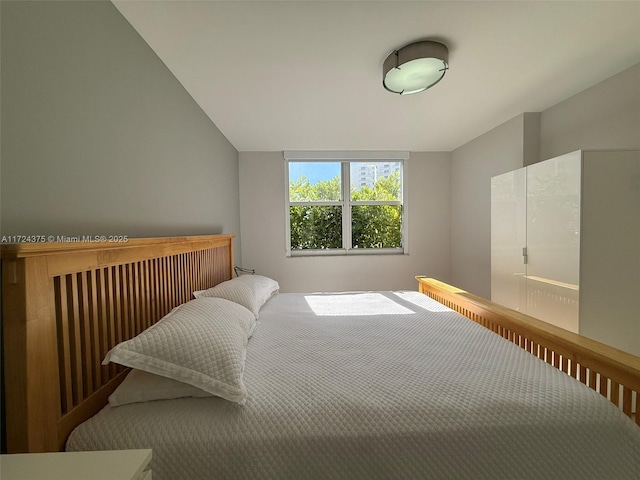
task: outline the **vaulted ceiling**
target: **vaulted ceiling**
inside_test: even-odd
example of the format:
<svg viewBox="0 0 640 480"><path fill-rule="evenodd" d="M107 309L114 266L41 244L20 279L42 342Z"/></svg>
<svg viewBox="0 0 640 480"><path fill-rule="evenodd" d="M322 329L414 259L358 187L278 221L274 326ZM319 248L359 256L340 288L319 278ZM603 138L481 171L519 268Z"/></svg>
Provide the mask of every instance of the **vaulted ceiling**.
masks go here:
<svg viewBox="0 0 640 480"><path fill-rule="evenodd" d="M157 54L216 125L239 151L300 149L309 150L377 150L450 151L520 113L541 111L635 64L640 62L640 2L544 1L408 1L281 1L112 1ZM406 96L393 95L382 88L382 62L391 51L412 42L426 39L438 40L450 46L450 69L441 83L421 94Z"/></svg>

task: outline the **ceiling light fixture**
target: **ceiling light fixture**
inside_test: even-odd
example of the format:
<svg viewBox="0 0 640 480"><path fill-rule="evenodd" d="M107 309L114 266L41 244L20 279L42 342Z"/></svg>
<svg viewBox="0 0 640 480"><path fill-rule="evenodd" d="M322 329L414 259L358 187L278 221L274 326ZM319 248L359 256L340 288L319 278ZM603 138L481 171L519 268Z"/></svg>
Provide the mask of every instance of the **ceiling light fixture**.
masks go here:
<svg viewBox="0 0 640 480"><path fill-rule="evenodd" d="M419 93L433 86L443 78L448 68L448 49L444 44L433 41L422 41L413 43L392 52L383 63L383 85L385 89L393 93L404 95Z"/></svg>

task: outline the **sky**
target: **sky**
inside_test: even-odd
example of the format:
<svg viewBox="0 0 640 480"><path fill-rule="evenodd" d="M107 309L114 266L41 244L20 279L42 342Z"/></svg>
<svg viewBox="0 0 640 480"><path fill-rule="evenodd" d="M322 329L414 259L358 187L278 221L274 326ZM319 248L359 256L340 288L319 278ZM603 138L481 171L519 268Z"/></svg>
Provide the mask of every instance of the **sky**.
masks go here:
<svg viewBox="0 0 640 480"><path fill-rule="evenodd" d="M295 182L297 180L304 174L309 180L312 185L319 181L328 180L340 175L341 166L340 162L289 162L289 176L290 180Z"/></svg>

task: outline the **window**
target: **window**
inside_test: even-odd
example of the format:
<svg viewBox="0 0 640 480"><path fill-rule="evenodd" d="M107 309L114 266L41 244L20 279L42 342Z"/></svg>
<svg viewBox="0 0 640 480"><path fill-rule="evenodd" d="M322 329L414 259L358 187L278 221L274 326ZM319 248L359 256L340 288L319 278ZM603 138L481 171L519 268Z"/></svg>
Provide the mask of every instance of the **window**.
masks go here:
<svg viewBox="0 0 640 480"><path fill-rule="evenodd" d="M286 206L286 244L287 255L345 254L364 253L407 253L406 188L403 184L403 176L408 155L402 158L377 158L367 159L333 158L343 156L333 152L285 152L286 179L288 192ZM345 152L344 157L354 156L353 152ZM296 158L297 154L303 153L302 158ZM304 158L310 155L317 158ZM366 152L370 155L378 152Z"/></svg>

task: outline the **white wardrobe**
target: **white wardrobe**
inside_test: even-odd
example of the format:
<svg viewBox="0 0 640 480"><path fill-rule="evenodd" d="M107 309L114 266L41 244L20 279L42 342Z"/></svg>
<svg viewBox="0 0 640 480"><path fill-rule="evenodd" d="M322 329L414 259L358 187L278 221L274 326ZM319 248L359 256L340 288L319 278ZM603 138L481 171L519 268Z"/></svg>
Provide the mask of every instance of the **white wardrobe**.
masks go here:
<svg viewBox="0 0 640 480"><path fill-rule="evenodd" d="M491 282L492 300L496 302L634 354L640 355L640 151L577 151L491 178Z"/></svg>

